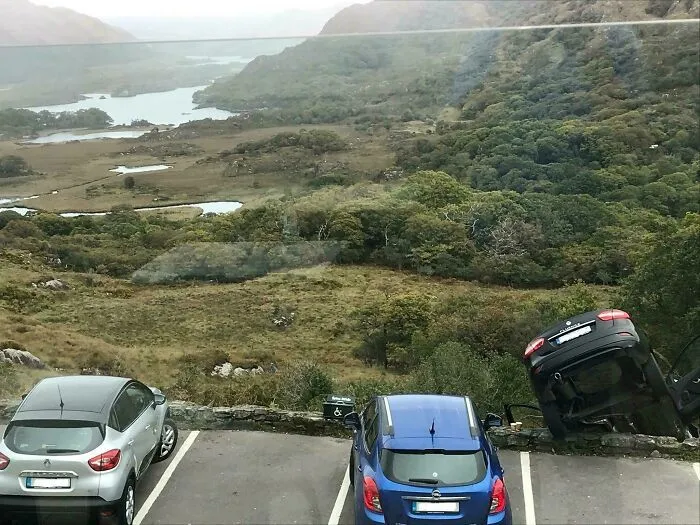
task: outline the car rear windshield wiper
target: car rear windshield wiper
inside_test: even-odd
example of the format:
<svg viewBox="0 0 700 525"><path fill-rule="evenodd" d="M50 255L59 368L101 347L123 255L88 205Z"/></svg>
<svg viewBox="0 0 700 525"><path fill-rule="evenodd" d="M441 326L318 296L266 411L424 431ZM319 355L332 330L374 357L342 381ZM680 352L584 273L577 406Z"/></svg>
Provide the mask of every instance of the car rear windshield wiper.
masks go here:
<svg viewBox="0 0 700 525"><path fill-rule="evenodd" d="M81 451L79 450L74 449L58 448L49 448L51 449L46 449L46 453L49 454L74 453L78 453Z"/></svg>
<svg viewBox="0 0 700 525"><path fill-rule="evenodd" d="M426 484L437 484L441 481L440 480L432 478L409 478L409 482L423 483Z"/></svg>

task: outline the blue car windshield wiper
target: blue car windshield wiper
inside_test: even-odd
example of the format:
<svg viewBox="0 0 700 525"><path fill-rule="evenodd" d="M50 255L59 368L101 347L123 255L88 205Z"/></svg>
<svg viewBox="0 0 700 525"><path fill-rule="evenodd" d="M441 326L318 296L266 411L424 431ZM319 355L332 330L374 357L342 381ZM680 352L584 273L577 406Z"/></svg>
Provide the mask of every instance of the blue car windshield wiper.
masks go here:
<svg viewBox="0 0 700 525"><path fill-rule="evenodd" d="M440 483L440 480L433 478L409 478L409 482L423 483L426 484L432 484L436 485L436 484Z"/></svg>

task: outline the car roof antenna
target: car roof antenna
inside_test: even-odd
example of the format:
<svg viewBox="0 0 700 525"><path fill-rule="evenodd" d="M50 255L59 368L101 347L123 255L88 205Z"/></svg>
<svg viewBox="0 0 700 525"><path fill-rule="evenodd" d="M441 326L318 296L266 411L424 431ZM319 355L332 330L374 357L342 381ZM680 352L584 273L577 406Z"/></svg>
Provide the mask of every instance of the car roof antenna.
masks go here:
<svg viewBox="0 0 700 525"><path fill-rule="evenodd" d="M64 407L64 403L62 397L61 391L60 389L60 385L57 385L57 387L59 395L60 405L59 405L61 409L61 415L62 417Z"/></svg>
<svg viewBox="0 0 700 525"><path fill-rule="evenodd" d="M432 424L430 429L429 430L431 436L434 436L435 432L435 419L433 418Z"/></svg>

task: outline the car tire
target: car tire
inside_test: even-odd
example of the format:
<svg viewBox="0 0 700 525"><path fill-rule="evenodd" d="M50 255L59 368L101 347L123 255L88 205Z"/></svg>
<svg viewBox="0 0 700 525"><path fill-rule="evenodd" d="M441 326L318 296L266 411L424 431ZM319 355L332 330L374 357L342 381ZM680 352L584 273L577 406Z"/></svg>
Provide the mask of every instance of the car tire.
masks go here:
<svg viewBox="0 0 700 525"><path fill-rule="evenodd" d="M355 480L354 459L354 452L351 450L348 467L349 479L350 485L354 487Z"/></svg>
<svg viewBox="0 0 700 525"><path fill-rule="evenodd" d="M643 366L642 364L642 370L647 381L653 392L655 398L659 398L670 395L670 394L663 375L652 353L647 361Z"/></svg>
<svg viewBox="0 0 700 525"><path fill-rule="evenodd" d="M132 525L134 521L136 511L135 506L135 482L133 477L129 477L123 491L122 498L119 500L117 512L117 525Z"/></svg>
<svg viewBox="0 0 700 525"><path fill-rule="evenodd" d="M164 421L160 439L157 445L157 449L152 463L158 463L166 460L171 456L175 449L178 441L179 434L177 426L173 420L167 417Z"/></svg>
<svg viewBox="0 0 700 525"><path fill-rule="evenodd" d="M541 403L542 415L554 439L562 440L566 437L568 430L561 418L557 404L553 402Z"/></svg>

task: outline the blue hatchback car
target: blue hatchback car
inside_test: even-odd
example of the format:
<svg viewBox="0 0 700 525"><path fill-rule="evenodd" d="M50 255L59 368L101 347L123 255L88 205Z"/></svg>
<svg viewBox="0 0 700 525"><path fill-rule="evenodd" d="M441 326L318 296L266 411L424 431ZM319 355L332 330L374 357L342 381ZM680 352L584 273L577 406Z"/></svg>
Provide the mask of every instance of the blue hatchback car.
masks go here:
<svg viewBox="0 0 700 525"><path fill-rule="evenodd" d="M377 397L370 401L361 413L351 412L344 419L346 425L355 429L349 463L350 482L354 488L355 523L359 525L428 525L447 524L462 525L511 524L512 518L510 503L496 449L485 434L487 428L503 424L500 417L489 414L484 422L480 421L470 398L439 395L392 395Z"/></svg>

